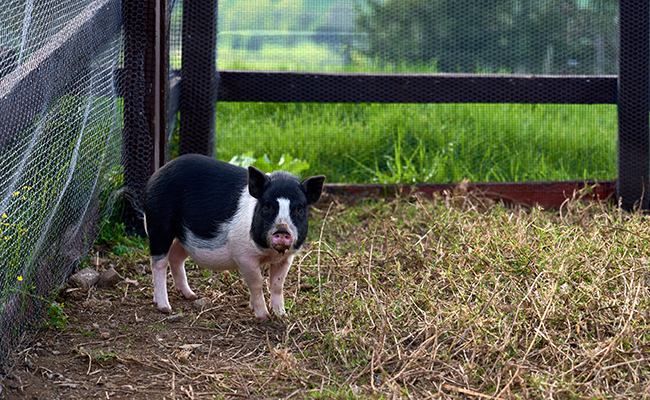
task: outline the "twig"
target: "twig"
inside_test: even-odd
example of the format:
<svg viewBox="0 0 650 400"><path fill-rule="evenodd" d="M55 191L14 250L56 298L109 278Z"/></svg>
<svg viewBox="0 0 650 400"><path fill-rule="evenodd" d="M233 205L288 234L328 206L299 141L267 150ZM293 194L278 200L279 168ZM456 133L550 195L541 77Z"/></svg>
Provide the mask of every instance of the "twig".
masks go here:
<svg viewBox="0 0 650 400"><path fill-rule="evenodd" d="M471 390L458 387L447 384L442 384L442 388L449 390L453 390L458 392L472 396L481 398L499 400L503 400L501 397L497 396L493 396L477 392Z"/></svg>
<svg viewBox="0 0 650 400"><path fill-rule="evenodd" d="M191 326L192 326L197 322L201 315L205 313L216 309L220 307L217 306L216 307L212 307L210 308L199 312L197 316L195 318L190 325Z"/></svg>
<svg viewBox="0 0 650 400"><path fill-rule="evenodd" d="M92 364L92 358L90 354L88 353L85 354L87 355L89 359L89 363L87 373L86 375L90 375L91 368Z"/></svg>

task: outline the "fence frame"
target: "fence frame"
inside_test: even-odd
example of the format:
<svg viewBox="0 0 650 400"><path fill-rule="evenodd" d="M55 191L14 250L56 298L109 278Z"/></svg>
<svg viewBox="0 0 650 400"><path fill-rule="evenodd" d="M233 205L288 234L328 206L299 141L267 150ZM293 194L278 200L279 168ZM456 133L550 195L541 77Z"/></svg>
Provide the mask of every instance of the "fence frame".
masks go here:
<svg viewBox="0 0 650 400"><path fill-rule="evenodd" d="M34 121L42 111L54 100L63 94L66 87L85 72L89 65L93 51L101 47L117 34L117 29L109 29L115 26L111 21L120 6L119 0L95 0L86 7L40 49L33 54L18 67L0 79L0 109L2 113L0 120L0 149L9 144L14 136ZM64 70L57 67L61 59L73 60L73 68Z"/></svg>
<svg viewBox="0 0 650 400"><path fill-rule="evenodd" d="M178 83L183 99L183 91L219 79L215 97L201 95L213 111L214 101L293 102L334 102L357 103L368 102L391 103L529 103L580 104L617 104L619 119L619 177L616 182L606 181L593 197L602 198L614 195L624 209L648 208L648 197L644 195L649 173L650 140L648 124L649 94L648 79L637 80L637 76L650 77L650 66L645 55L650 50L648 30L650 19L646 4L639 9L639 2L632 0L619 0L620 75L558 76L467 74L439 74L321 73L308 72L216 70L216 53L205 52L193 55L192 64L214 65L215 69L199 74L177 71L182 78L170 87L173 93ZM509 184L519 188L526 187L527 201L540 203L546 206L559 206L558 201L571 196L572 191L598 182L524 182L520 183L498 183L501 194ZM194 125L191 130L181 128L182 154L189 153L214 154L214 111L200 125ZM216 17L214 13L192 13L194 17L213 20L193 23L197 26L208 26L207 33L216 45L216 30L211 30ZM531 195L535 188L542 194L548 194L548 188L552 187L562 195L546 201ZM360 185L331 185L327 188L335 192L345 192L345 186L358 194ZM444 190L448 185L425 185L416 186L425 191ZM183 116L194 112L181 100L180 111L182 124ZM410 91L415 86L428 90ZM217 7L215 0L208 0ZM187 67L183 57L183 69ZM245 88L256 87L254 91ZM482 184L472 185L479 188Z"/></svg>
<svg viewBox="0 0 650 400"><path fill-rule="evenodd" d="M623 209L630 210L635 208L648 209L649 197L645 193L650 171L650 156L649 121L650 99L649 95L650 83L650 5L647 1L619 0L619 42L618 113L618 165L617 198Z"/></svg>
<svg viewBox="0 0 650 400"><path fill-rule="evenodd" d="M122 160L124 171L124 184L128 199L123 199L123 221L129 230L145 235L140 206L146 183L151 175L164 164L167 156L167 135L169 87L169 47L168 42L169 8L168 0L122 0L122 9L124 36L124 67L116 78L121 84L119 91L124 100L124 123L122 133Z"/></svg>

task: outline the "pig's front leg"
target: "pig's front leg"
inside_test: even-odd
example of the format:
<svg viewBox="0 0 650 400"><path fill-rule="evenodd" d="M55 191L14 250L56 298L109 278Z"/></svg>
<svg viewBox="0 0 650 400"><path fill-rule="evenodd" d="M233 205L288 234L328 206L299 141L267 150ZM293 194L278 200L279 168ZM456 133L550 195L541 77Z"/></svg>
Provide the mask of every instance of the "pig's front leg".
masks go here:
<svg viewBox="0 0 650 400"><path fill-rule="evenodd" d="M237 263L244 279L246 282L250 292L250 305L257 317L263 319L270 319L270 314L266 306L263 293L263 279L258 259L254 257L244 256Z"/></svg>
<svg viewBox="0 0 650 400"><path fill-rule="evenodd" d="M270 290L271 294L270 301L270 307L275 313L275 314L280 316L286 314L284 304L283 289L284 283L294 256L290 256L282 263L270 265Z"/></svg>

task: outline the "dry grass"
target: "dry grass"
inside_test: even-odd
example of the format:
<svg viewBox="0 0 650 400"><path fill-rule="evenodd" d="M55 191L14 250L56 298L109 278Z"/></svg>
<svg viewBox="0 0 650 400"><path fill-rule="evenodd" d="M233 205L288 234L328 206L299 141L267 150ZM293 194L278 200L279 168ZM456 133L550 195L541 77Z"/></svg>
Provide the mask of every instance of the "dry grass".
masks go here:
<svg viewBox="0 0 650 400"><path fill-rule="evenodd" d="M322 385L349 389L351 394L422 398L442 393L481 398L641 397L650 393L650 331L648 327L648 261L646 247L650 231L643 216L631 215L597 204L566 203L560 212L548 212L538 209L508 209L475 196L462 193L432 201L416 198L387 201L378 199L353 208L335 202L329 211L321 210L315 226L322 229L322 237L297 264L301 285L312 284L315 290L302 292L296 282L289 287L298 289L290 309L290 338L280 345L297 359L288 368L320 371L327 376Z"/></svg>
<svg viewBox="0 0 650 400"><path fill-rule="evenodd" d="M115 340L128 340L134 347L97 347L76 345L73 357L80 375L108 372L107 355L129 368L132 379L165 398L433 398L511 399L516 398L639 398L650 395L650 330L648 326L648 259L646 246L650 233L646 219L640 214L628 214L602 204L568 201L559 212L505 207L461 190L453 196L434 198L370 199L351 205L331 197L312 212L311 246L295 260L286 288L288 317L264 324L245 312L247 293L238 274L206 276L201 270L189 268L193 287L198 287L199 295L212 297L214 307L201 313L188 311L181 322L166 321L151 307L150 287L114 294L124 303L107 311L113 319L129 305L140 307L134 313L152 324L144 332L124 330ZM172 304L188 304L174 298Z"/></svg>

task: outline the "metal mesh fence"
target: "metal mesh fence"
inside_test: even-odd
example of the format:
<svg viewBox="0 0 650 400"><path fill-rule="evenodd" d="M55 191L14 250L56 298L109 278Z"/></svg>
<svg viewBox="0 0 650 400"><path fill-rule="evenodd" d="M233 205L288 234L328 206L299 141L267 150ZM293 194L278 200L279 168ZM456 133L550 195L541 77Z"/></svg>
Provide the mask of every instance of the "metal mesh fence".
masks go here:
<svg viewBox="0 0 650 400"><path fill-rule="evenodd" d="M428 182L614 179L617 174L616 74L618 70L617 2L613 0L504 0L495 1L407 0L226 0L197 2L165 1L74 0L62 3L50 0L6 0L0 7L0 250L0 362L47 304L50 293L62 283L95 237L101 207L119 188L123 162L125 190L134 198L136 209L127 210L126 220L138 221L138 200L148 176L170 156L193 152L215 154L219 159L304 174L327 174L330 182L365 183L419 183ZM635 125L632 130L646 159L647 132ZM636 95L647 97L647 78ZM248 76L232 70L269 71ZM164 35L156 33L162 21ZM169 74L169 86L160 77Z"/></svg>
<svg viewBox="0 0 650 400"><path fill-rule="evenodd" d="M218 18L217 64L221 74L220 99L216 106L215 153L219 159L256 159L282 168L281 160L301 163L303 174L326 173L330 182L364 183L373 182L457 182L465 178L471 181L511 181L615 179L617 171L617 124L615 99L573 98L575 80L565 85L536 86L531 80L596 74L604 79L588 83L595 93L612 93L618 66L617 2L613 0L508 0L492 1L362 0L288 0L282 1L220 0ZM529 78L530 89L521 97L498 102L510 88L506 85L472 87L454 83L418 83L418 73L472 73L484 77L518 74ZM396 75L407 74L404 82L368 80L363 84L354 82L356 72ZM230 70L285 71L281 74L257 75L245 82ZM524 104L554 101L560 92L565 94L564 104ZM347 82L340 79L341 72L352 76ZM458 104L459 92L469 104ZM262 103L245 99L272 99Z"/></svg>
<svg viewBox="0 0 650 400"><path fill-rule="evenodd" d="M4 365L8 357L30 330L39 324L42 311L51 306L51 294L60 287L95 239L103 205L109 204L116 188L120 186L119 145L120 116L113 73L119 54L120 1L110 0L51 1L46 0L5 0L0 7L0 162L0 364Z"/></svg>

